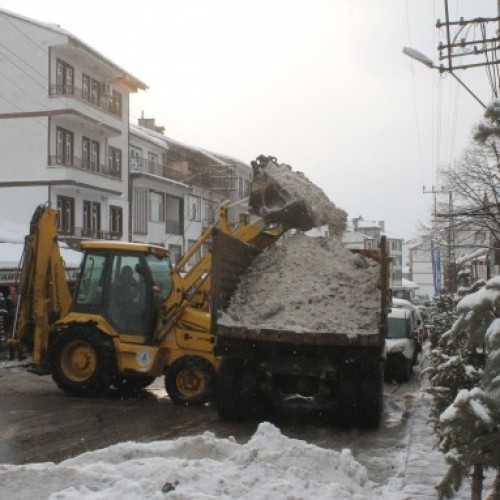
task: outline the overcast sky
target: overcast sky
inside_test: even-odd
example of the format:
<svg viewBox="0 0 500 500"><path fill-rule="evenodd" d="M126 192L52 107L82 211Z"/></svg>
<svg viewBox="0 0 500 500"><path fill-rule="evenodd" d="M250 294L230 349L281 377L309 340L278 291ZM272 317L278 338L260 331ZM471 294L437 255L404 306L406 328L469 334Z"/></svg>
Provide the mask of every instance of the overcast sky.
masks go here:
<svg viewBox="0 0 500 500"><path fill-rule="evenodd" d="M436 170L458 157L470 139L471 128L482 118L482 107L451 78L415 62L402 54L403 46L412 46L437 61L439 34L435 26L436 18L444 18L443 0L144 0L137 2L118 0L88 0L80 5L66 0L2 0L1 7L37 20L60 25L147 84L150 88L131 97L131 122L135 124L142 113L165 127L166 136L249 162L260 154L272 155L304 173L324 190L333 202L348 212L350 218L361 215L366 220L385 220L387 232L407 239L415 235L418 222L428 222L433 201L432 194L423 194L436 184ZM495 0L450 0L451 17L495 16L497 4ZM488 80L483 70L468 70L478 93ZM492 97L486 87L480 98L487 101Z"/></svg>

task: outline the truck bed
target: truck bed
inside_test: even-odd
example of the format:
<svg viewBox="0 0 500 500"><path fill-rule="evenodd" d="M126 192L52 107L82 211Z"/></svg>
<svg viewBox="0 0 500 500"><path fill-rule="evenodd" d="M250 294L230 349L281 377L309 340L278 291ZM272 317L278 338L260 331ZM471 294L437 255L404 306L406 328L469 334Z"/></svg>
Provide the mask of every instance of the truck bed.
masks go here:
<svg viewBox="0 0 500 500"><path fill-rule="evenodd" d="M216 330L216 335L220 338L281 343L285 343L297 345L340 346L382 346L385 340L379 330L373 330L354 333L322 332L307 332L243 326L230 326L218 323Z"/></svg>

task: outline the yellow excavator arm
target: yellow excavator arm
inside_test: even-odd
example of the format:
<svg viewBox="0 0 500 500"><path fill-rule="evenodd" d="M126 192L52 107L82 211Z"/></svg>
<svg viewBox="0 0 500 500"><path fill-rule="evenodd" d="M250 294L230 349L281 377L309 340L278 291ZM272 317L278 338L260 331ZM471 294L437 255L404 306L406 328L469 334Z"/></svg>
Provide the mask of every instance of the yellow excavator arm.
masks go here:
<svg viewBox="0 0 500 500"><path fill-rule="evenodd" d="M57 319L68 314L71 302L71 295L68 283L63 259L61 255L57 238L58 226L58 211L46 205L40 205L36 210L30 222L30 232L25 238L25 243L20 265L19 292L13 334L14 340L27 346L33 353L33 369L43 371L48 347L50 334Z"/></svg>

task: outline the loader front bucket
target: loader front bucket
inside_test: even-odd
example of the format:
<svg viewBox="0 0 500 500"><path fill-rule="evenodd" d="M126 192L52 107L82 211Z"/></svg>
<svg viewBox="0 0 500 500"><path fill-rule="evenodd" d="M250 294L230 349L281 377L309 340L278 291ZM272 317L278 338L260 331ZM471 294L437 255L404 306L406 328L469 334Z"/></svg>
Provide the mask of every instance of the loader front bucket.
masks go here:
<svg viewBox="0 0 500 500"><path fill-rule="evenodd" d="M268 223L279 223L287 229L294 228L304 231L323 225L330 225L335 232L343 230L347 214L342 210L336 208L321 189L315 185L301 172L293 171L291 167L285 164L278 164L275 157L260 155L257 160L252 162L253 174L252 186L249 198L249 210L252 214L260 216Z"/></svg>
<svg viewBox="0 0 500 500"><path fill-rule="evenodd" d="M294 228L306 231L314 227L314 221L311 209L303 198L295 198L284 186L280 186L277 180L274 176L270 175L263 169L259 168L257 174L255 169L249 201L249 208L250 212L263 218L269 223L277 223L282 225L286 228Z"/></svg>

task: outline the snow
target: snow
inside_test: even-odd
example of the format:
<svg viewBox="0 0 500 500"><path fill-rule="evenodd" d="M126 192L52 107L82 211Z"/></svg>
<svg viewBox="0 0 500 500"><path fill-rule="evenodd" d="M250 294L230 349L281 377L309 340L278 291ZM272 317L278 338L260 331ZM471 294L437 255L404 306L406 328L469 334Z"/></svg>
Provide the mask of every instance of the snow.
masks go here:
<svg viewBox="0 0 500 500"><path fill-rule="evenodd" d="M181 438L171 441L158 441L146 444L131 442L122 443L100 450L86 453L58 464L46 463L23 465L0 465L0 492L3 498L14 500L31 497L33 485L37 483L37 497L61 500L96 499L165 499L163 491L170 490L168 498L183 499L243 498L248 500L313 498L318 499L358 499L383 498L396 500L408 497L397 491L377 492L376 485L368 480L366 469L355 461L349 449L338 451L324 449L299 440L287 438L273 425L267 422L260 424L255 434L246 444L240 445L233 438L217 439L210 431L198 436Z"/></svg>
<svg viewBox="0 0 500 500"><path fill-rule="evenodd" d="M385 429L375 433L324 430L338 445L335 450L288 437L273 424L263 421L247 442L239 444L234 437L218 438L211 432L169 440L159 440L145 443L128 441L79 455L58 463L45 462L20 465L0 464L0 499L23 500L30 498L57 500L136 500L143 499L206 500L210 499L281 500L313 499L318 500L365 500L381 498L388 500L428 500L437 498L434 485L445 471L444 455L434 448L435 437L428 423L430 399L417 371L413 382L400 386L386 384ZM455 498L464 499L471 497L467 484ZM372 470L388 471L389 477L381 481ZM351 449L357 449L357 459Z"/></svg>
<svg viewBox="0 0 500 500"><path fill-rule="evenodd" d="M358 500L380 497L373 483L369 481L366 469L354 459L349 449L339 451L324 449L306 442L286 437L272 424L263 421L249 442L239 445L234 438L218 439L210 431L197 436L179 438L171 441L157 441L150 443L125 442L104 449L86 453L58 464L46 463L23 465L0 465L0 497L13 500L31 497L33 484L37 484L37 498L51 498L59 500L98 499L164 499L166 494L161 491L170 490L167 498L182 499L244 498L249 500L314 498L319 499L341 499L350 498ZM404 498L395 492L389 498Z"/></svg>
<svg viewBox="0 0 500 500"><path fill-rule="evenodd" d="M299 233L287 239L282 244L270 248L255 258L250 269L242 278L226 311L233 322L256 328L284 329L313 332L333 332L354 334L373 333L378 331L378 317L381 301L380 291L377 287L380 277L380 266L375 261L353 253L336 240L309 237Z"/></svg>
<svg viewBox="0 0 500 500"><path fill-rule="evenodd" d="M339 236L345 231L347 214L344 210L336 207L326 195L323 190L313 183L301 171L293 171L291 167L285 164L279 164L274 161L267 161L265 169L257 170L253 177L259 183L267 186L274 185L279 193L278 200L271 199L272 204L268 205L264 202L259 215L267 216L274 213L286 212L285 207L290 206L299 201L305 204L311 217L312 225L308 225L308 229L327 225ZM276 207L275 201L279 201Z"/></svg>
<svg viewBox="0 0 500 500"><path fill-rule="evenodd" d="M25 236L29 234L29 226L20 225L4 220L0 220L0 269L15 269L19 265L24 247ZM78 268L81 261L81 253L72 249L68 248L66 244L59 243L61 255L65 263L67 268Z"/></svg>

